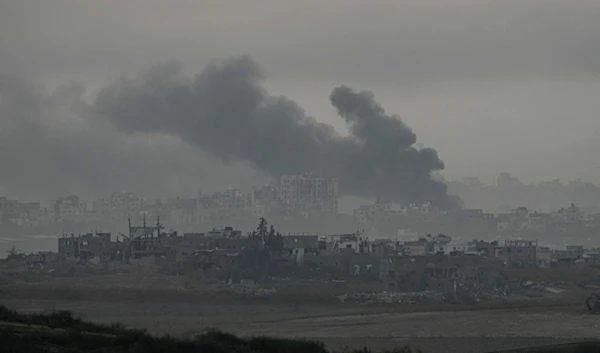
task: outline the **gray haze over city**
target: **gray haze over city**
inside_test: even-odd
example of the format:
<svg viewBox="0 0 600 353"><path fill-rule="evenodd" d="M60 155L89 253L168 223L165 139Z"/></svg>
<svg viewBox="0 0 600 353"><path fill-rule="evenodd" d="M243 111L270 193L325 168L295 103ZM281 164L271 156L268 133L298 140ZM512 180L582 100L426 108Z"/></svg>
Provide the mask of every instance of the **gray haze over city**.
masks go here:
<svg viewBox="0 0 600 353"><path fill-rule="evenodd" d="M208 1L167 3L162 1L93 2L59 1L7 1L0 3L0 115L1 151L0 194L19 199L48 201L72 193L88 199L123 189L155 198L178 195L263 184L279 174L312 171L339 176L342 194L373 198L381 196L408 202L432 201L452 208L460 201L448 197L440 179L455 180L463 176L479 177L484 184L494 184L500 172L510 172L526 183L559 178L565 183L575 178L600 184L600 166L593 152L598 149L600 72L600 25L597 20L600 4L596 1L452 1L401 1L395 2L329 1L227 3ZM389 154L390 142L407 153ZM385 131L390 141L378 137Z"/></svg>
<svg viewBox="0 0 600 353"><path fill-rule="evenodd" d="M552 351L599 351L600 277L600 9L598 0L0 0L0 346L7 351L132 352L402 352L495 352L546 346Z"/></svg>

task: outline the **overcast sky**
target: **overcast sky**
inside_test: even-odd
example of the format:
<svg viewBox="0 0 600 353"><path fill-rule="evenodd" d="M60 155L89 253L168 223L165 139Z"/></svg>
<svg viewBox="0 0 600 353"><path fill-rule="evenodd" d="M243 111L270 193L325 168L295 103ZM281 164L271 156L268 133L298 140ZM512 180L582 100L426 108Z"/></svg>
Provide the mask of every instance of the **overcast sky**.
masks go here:
<svg viewBox="0 0 600 353"><path fill-rule="evenodd" d="M343 84L373 92L387 112L400 115L418 136L418 142L436 149L446 166L445 177L477 176L489 184L499 172L509 171L526 181L559 178L583 178L600 184L600 160L594 153L600 149L600 0L453 0L369 1L347 0L312 1L258 0L249 1L119 0L87 1L75 0L0 0L0 73L45 89L49 95L60 85L78 83L80 99L93 99L96 91L122 75L133 76L157 64L173 59L183 62L185 73L192 75L202 70L209 60L248 53L265 73L269 94L288 96L305 109L306 113L344 133L346 126L328 100L333 87ZM169 160L182 156L183 161L171 162L171 168L186 168L171 191L181 193L191 190L196 171L202 171L202 186L211 189L238 182L262 180L267 177L258 173L239 174L245 167L234 166L222 167L208 156L199 156L180 140L169 140ZM13 163L13 171L33 172L44 143L1 154L0 163ZM78 132L62 129L69 125L53 111L53 139L66 140ZM26 194L16 190L23 186L2 172L0 194ZM157 142L142 141L137 155L150 148L156 156ZM6 124L14 110L3 109L0 123ZM15 156L24 157L28 167L15 163ZM77 191L75 187L63 186L60 192ZM120 143L131 137L115 136ZM139 168L152 164L150 157ZM128 180L118 186L127 187Z"/></svg>

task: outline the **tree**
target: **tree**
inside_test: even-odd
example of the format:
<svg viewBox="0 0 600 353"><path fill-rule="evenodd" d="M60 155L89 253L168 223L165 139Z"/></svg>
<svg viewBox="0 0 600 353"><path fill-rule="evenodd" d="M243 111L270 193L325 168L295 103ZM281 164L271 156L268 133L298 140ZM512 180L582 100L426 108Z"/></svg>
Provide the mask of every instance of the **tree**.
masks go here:
<svg viewBox="0 0 600 353"><path fill-rule="evenodd" d="M23 252L17 248L13 245L7 252L8 256L6 257L9 259L19 257L23 255Z"/></svg>
<svg viewBox="0 0 600 353"><path fill-rule="evenodd" d="M267 220L263 217L259 218L259 223L255 231L253 231L250 235L250 237L261 244L261 246L264 246L268 238L269 233L268 231L267 224Z"/></svg>
<svg viewBox="0 0 600 353"><path fill-rule="evenodd" d="M270 225L270 226L268 238L271 239L272 239L276 234L273 224Z"/></svg>
<svg viewBox="0 0 600 353"><path fill-rule="evenodd" d="M275 251L279 251L283 249L283 236L278 232L276 232L274 226L271 224L267 240L268 238L267 244L270 249Z"/></svg>

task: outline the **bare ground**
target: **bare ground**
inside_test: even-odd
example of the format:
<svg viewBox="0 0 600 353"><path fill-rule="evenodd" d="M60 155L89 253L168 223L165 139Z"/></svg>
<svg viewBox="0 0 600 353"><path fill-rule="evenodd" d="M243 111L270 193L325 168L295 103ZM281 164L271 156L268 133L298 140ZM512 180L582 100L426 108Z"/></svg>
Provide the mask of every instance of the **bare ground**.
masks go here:
<svg viewBox="0 0 600 353"><path fill-rule="evenodd" d="M329 284L323 283L300 284L286 283L277 285L278 294L270 298L250 298L225 291L207 291L185 278L132 273L128 274L48 280L36 283L22 283L0 286L0 303L12 308L31 311L71 309L78 316L98 322L120 322L129 327L144 328L156 334L167 333L184 336L192 336L208 328L217 328L245 336L264 335L322 340L333 350L367 346L376 350L406 345L421 349L425 352L484 352L546 344L563 343L600 338L600 317L586 312L583 302L588 293L572 288L565 295L543 300L525 300L506 303L497 302L474 304L422 304L387 306L358 306L339 303L333 295L353 291L368 291L373 288L364 283Z"/></svg>

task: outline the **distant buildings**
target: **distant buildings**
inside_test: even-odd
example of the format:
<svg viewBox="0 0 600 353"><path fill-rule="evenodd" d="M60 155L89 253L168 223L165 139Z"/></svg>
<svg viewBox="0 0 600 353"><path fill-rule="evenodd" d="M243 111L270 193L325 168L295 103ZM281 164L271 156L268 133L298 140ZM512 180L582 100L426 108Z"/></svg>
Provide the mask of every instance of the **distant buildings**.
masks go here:
<svg viewBox="0 0 600 353"><path fill-rule="evenodd" d="M60 198L55 202L54 207L55 211L54 213L56 222L71 221L80 221L86 215L87 211L87 207L85 202L81 200L77 195L71 195L66 197Z"/></svg>
<svg viewBox="0 0 600 353"><path fill-rule="evenodd" d="M515 177L511 176L511 174L507 172L502 172L504 173L500 173L496 180L496 185L500 188L511 188L522 185L517 177Z"/></svg>
<svg viewBox="0 0 600 353"><path fill-rule="evenodd" d="M16 200L12 200L5 197L0 197L0 225L5 224L14 224L24 226L33 226L37 225L38 221L41 217L42 210L39 202L21 202Z"/></svg>
<svg viewBox="0 0 600 353"><path fill-rule="evenodd" d="M94 257L104 258L108 259L112 256L111 237L111 233L89 233L87 234L77 236L73 235L69 236L65 235L58 239L58 253L73 258L80 258L84 259Z"/></svg>
<svg viewBox="0 0 600 353"><path fill-rule="evenodd" d="M383 202L377 201L373 203L361 205L353 211L354 218L360 223L370 223L380 221L397 219L399 216L403 216L419 218L424 217L434 217L441 216L443 213L438 209L429 203L420 205L415 205L413 204L406 206L391 202Z"/></svg>
<svg viewBox="0 0 600 353"><path fill-rule="evenodd" d="M298 175L285 175L281 176L279 186L279 196L282 202L288 205L294 210L311 212L311 211L332 213L336 214L338 212L339 194L339 183L337 178L325 178L309 173L305 173Z"/></svg>
<svg viewBox="0 0 600 353"><path fill-rule="evenodd" d="M138 218L140 213L147 205L145 198L138 197L129 192L114 193L110 197L97 199L93 201L93 210L99 218L109 221L119 221L127 219L129 217Z"/></svg>
<svg viewBox="0 0 600 353"><path fill-rule="evenodd" d="M376 202L372 204L361 205L353 211L354 217L358 222L363 223L367 223L372 222L379 219L388 219L398 215L406 212L405 208L398 204L392 203L388 203Z"/></svg>
<svg viewBox="0 0 600 353"><path fill-rule="evenodd" d="M496 252L496 256L507 264L516 267L524 267L529 268L534 267L538 267L537 261L538 245L538 241L522 240L518 239L512 240L512 239L506 241L503 247L499 247Z"/></svg>

